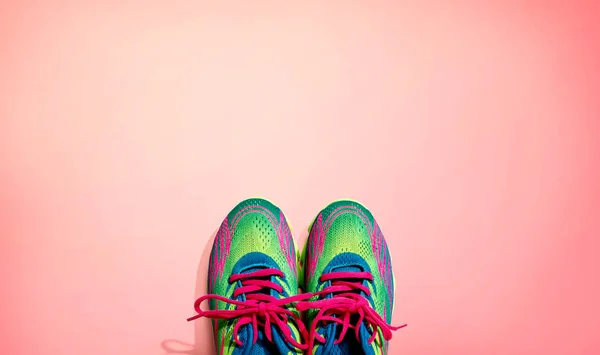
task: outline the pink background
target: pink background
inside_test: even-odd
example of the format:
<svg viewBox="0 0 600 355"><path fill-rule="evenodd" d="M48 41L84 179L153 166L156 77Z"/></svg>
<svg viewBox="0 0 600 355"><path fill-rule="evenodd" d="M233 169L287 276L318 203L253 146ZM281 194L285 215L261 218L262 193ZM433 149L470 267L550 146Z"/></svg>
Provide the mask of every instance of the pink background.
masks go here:
<svg viewBox="0 0 600 355"><path fill-rule="evenodd" d="M378 218L393 253L398 287L394 324L410 324L396 333L391 346L392 354L537 354L600 354L599 273L600 230L599 107L599 6L592 1L559 5L541 1L439 2L417 5L402 2L307 2L257 1L204 3L187 1L93 1L20 2L0 4L0 122L1 341L3 354L159 355L177 350L196 355L209 353L210 330L205 322L185 323L192 314L199 259L202 286L208 240L227 212L242 198L258 195L272 199L286 212L301 245L311 218L330 201L345 196L363 201Z"/></svg>

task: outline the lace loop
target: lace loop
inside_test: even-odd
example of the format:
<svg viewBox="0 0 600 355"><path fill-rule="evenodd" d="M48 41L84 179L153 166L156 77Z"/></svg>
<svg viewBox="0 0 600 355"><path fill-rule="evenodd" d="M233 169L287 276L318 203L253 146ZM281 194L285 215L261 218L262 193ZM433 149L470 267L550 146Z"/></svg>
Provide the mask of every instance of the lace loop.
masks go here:
<svg viewBox="0 0 600 355"><path fill-rule="evenodd" d="M357 340L360 344L360 330L363 323L371 333L368 344L372 343L380 331L385 342L392 338L392 332L405 326L394 327L388 324L371 306L369 302L363 295L370 296L370 289L361 283L365 280L372 281L374 276L369 272L333 272L320 276L319 281L324 282L331 281L331 285L318 292L312 293L311 298L316 296L321 298L314 301L301 302L297 303L297 310L304 311L312 309L318 310L308 333L308 355L312 354L315 340L323 344L327 340L317 332L317 326L321 323L334 323L342 326L339 337L332 343L336 345L342 342L349 329L353 329ZM350 323L352 315L357 315L358 319L354 324Z"/></svg>
<svg viewBox="0 0 600 355"><path fill-rule="evenodd" d="M298 295L285 298L277 298L268 294L256 292L267 290L274 290L280 294L283 290L277 283L263 279L273 277L284 277L283 273L276 269L263 269L255 272L243 274L234 274L229 279L229 283L241 282L240 286L233 292L233 299L244 295L246 300L240 301L213 294L205 295L197 299L194 304L196 315L186 320L191 321L201 317L218 320L223 319L237 319L233 332L234 341L239 346L245 345L239 338L239 329L246 325L251 325L253 330L253 344L257 343L259 326L263 328L268 341L273 342L272 331L272 325L277 326L285 340L297 348L303 350L307 350L307 345L296 340L287 324L290 320L296 325L303 339L307 339L308 335L307 330L298 315L287 308L290 304L307 299L312 295ZM202 302L211 299L234 306L234 309L214 310L202 310Z"/></svg>

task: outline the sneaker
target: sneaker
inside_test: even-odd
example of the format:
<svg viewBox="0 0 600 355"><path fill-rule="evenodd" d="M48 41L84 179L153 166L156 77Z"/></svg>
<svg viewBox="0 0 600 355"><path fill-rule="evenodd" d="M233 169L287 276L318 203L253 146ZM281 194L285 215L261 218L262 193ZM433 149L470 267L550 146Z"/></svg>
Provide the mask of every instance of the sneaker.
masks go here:
<svg viewBox="0 0 600 355"><path fill-rule="evenodd" d="M298 294L298 260L294 241L289 227L281 210L267 200L255 198L246 200L240 203L227 215L216 235L209 261L208 280L208 294L196 300L194 307L198 314L188 319L189 321L202 317L212 318L216 347L218 354L254 355L299 354L308 347L302 342L307 337L307 332L294 305L299 300L308 298ZM205 300L208 304L208 310L204 310L200 307L206 308Z"/></svg>
<svg viewBox="0 0 600 355"><path fill-rule="evenodd" d="M297 308L302 311L307 311L307 325L310 324L308 336L308 354L320 355L329 354L335 355L350 354L370 355L387 354L389 341L392 336L392 331L402 327L389 326L393 312L395 287L390 253L380 228L371 213L362 205L353 201L344 200L332 203L319 213L309 229L309 237L303 253L305 291L313 297L308 301L298 303Z"/></svg>

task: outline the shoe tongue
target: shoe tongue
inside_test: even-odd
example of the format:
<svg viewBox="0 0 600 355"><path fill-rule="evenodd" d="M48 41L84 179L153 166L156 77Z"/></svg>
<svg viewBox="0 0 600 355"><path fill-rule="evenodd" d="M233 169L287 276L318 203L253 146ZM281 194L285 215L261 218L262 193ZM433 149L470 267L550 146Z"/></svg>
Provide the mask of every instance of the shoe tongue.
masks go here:
<svg viewBox="0 0 600 355"><path fill-rule="evenodd" d="M257 340L256 344L252 344L254 331L251 323L241 327L240 334L244 333L244 346L241 351L241 354L246 355L273 355L287 353L291 350L290 346L286 343L281 334L281 330L275 325L271 324L271 331L273 342L269 341L266 336L264 327L259 326ZM259 271L266 268L261 266L257 266L255 267L249 267L241 272L245 274ZM265 289L254 293L259 293L268 294L274 297L278 297L279 295L274 289ZM276 281L274 276L261 278L262 279L274 282ZM292 327L289 323L287 326Z"/></svg>
<svg viewBox="0 0 600 355"><path fill-rule="evenodd" d="M346 354L374 355L374 351L371 345L368 344L368 340L370 336L364 323L360 326L359 333L360 342L356 337L355 331L352 329L348 329L342 342L338 345L334 345L333 342L339 338L342 327L341 325L334 323L330 323L324 332L329 344L325 344L323 354L341 355ZM338 272L362 272L363 270L356 266L345 266L336 268L331 271ZM356 315L351 318L350 323L355 324L358 320L358 316Z"/></svg>
<svg viewBox="0 0 600 355"><path fill-rule="evenodd" d="M247 355L272 355L279 354L280 352L276 345L272 343L267 339L263 329L259 328L259 332L257 342L253 344L253 330L251 325L247 325L242 328L244 335L244 345L242 349L240 349L240 354Z"/></svg>
<svg viewBox="0 0 600 355"><path fill-rule="evenodd" d="M334 272L346 272L349 273L360 272L364 271L360 268L356 266L342 266L344 267L339 267L332 270ZM344 281L355 282L361 282L360 279L340 279ZM364 296L363 292L359 290L355 290L357 291L350 291Z"/></svg>
<svg viewBox="0 0 600 355"><path fill-rule="evenodd" d="M360 344L363 350L365 355L375 355L375 353L372 344L375 344L373 343L371 344L370 345L368 341L371 335L368 331L366 325L365 327L364 322L360 327L359 334L360 340Z"/></svg>
<svg viewBox="0 0 600 355"><path fill-rule="evenodd" d="M265 269L265 267L260 266L257 266L253 267L247 268L242 271L243 274L246 274L259 271ZM277 292L274 290L264 288L266 289L252 293L260 293L269 295L275 297L277 296ZM274 277L272 276L270 277L265 277L260 279L262 279L274 282Z"/></svg>
<svg viewBox="0 0 600 355"><path fill-rule="evenodd" d="M258 331L257 342L253 343L254 330L251 323L240 328L240 338L244 344L243 346L239 351L239 355L269 355L288 354L290 353L295 354L297 353L289 342L286 341L280 328L272 324L271 325L271 330L272 342L267 339L264 327L259 326ZM291 328L292 324L284 325L289 327L293 337L296 338ZM300 341L300 338L295 340Z"/></svg>
<svg viewBox="0 0 600 355"><path fill-rule="evenodd" d="M370 335L365 326L361 325L359 332L360 342L356 337L356 335L353 329L348 329L348 330L343 339L339 344L335 345L333 343L339 338L342 326L331 322L326 328L324 334L328 341L322 348L322 355L328 354L337 355L349 354L364 355L375 355L373 348L368 342Z"/></svg>
<svg viewBox="0 0 600 355"><path fill-rule="evenodd" d="M338 272L362 272L362 269L356 266L342 266L344 267L339 267L334 269L333 271Z"/></svg>

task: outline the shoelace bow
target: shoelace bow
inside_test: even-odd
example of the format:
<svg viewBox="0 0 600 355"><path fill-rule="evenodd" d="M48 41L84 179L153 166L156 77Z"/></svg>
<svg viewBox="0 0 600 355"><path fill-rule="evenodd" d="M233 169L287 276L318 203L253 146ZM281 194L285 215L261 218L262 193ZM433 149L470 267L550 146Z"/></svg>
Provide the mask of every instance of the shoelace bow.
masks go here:
<svg viewBox="0 0 600 355"><path fill-rule="evenodd" d="M257 342L259 325L264 329L266 338L273 343L271 325L275 324L281 331L286 341L301 350L307 350L307 344L300 343L293 337L290 329L287 325L290 319L295 323L303 339L307 339L308 335L307 330L299 316L286 307L290 304L307 299L313 295L303 294L279 299L270 295L256 292L272 289L280 293L284 290L281 286L264 278L275 276L284 277L283 273L276 269L263 269L258 271L244 274L234 274L229 279L230 284L241 280L241 286L235 290L231 299L213 294L203 296L196 300L194 307L197 315L186 319L190 321L203 317L214 319L238 319L233 331L234 340L239 347L243 345L238 336L239 328L251 323L253 330L253 345ZM211 299L237 306L232 310L202 310L201 306L204 301ZM246 301L238 301L234 299L244 294Z"/></svg>
<svg viewBox="0 0 600 355"><path fill-rule="evenodd" d="M354 329L356 339L360 343L359 330L363 323L373 332L367 343L370 344L374 341L380 328L384 340L389 341L392 337L392 332L406 326L406 324L398 327L389 325L382 318L370 305L366 298L356 292L361 291L370 296L370 291L368 287L362 284L363 280L373 281L372 273L366 272L333 272L320 276L320 282L331 281L331 285L319 292L313 293L312 296L323 296L331 294L332 298L323 298L310 302L299 302L296 307L300 311L305 311L311 309L319 310L311 325L308 335L308 355L312 354L314 339L325 344L325 338L317 333L316 327L322 322L332 322L343 325L339 337L333 344L337 345L343 341L348 329ZM355 324L351 324L351 316L358 314L358 319Z"/></svg>

